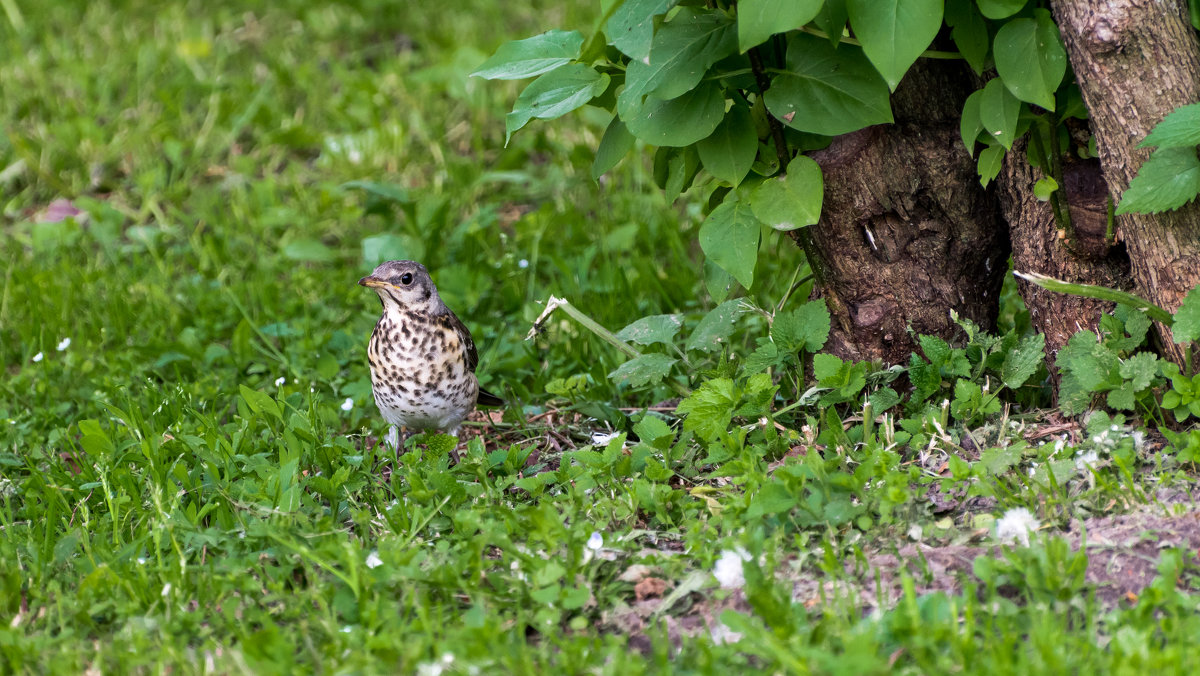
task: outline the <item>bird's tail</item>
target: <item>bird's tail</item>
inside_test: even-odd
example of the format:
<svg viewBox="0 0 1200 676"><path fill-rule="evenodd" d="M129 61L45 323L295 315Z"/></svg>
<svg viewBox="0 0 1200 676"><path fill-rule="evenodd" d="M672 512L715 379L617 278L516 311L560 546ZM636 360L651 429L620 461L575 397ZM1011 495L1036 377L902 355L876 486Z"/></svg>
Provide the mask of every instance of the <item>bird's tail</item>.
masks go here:
<svg viewBox="0 0 1200 676"><path fill-rule="evenodd" d="M476 405L485 406L492 406L497 407L506 405L505 404L504 400L497 396L481 388L480 387L478 394Z"/></svg>

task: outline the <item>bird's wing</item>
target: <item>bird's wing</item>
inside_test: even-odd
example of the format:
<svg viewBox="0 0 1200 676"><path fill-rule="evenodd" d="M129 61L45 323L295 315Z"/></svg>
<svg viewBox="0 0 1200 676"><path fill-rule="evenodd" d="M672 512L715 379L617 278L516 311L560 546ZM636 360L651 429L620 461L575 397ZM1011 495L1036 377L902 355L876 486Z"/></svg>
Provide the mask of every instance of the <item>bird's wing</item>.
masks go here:
<svg viewBox="0 0 1200 676"><path fill-rule="evenodd" d="M478 363L478 355L476 347L468 329L457 317L452 311L447 310L444 316L445 320L449 327L455 331L464 349L468 370L474 374Z"/></svg>

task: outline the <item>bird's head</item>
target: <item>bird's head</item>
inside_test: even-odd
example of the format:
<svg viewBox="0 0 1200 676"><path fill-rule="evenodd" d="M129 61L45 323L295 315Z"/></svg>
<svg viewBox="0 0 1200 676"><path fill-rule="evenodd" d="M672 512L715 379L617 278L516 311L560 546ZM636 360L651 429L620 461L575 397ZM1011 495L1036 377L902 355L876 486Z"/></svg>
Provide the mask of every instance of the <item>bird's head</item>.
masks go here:
<svg viewBox="0 0 1200 676"><path fill-rule="evenodd" d="M436 288L426 268L418 262L402 260L384 262L371 273L358 281L360 285L374 289L380 298L385 311L396 310L404 310L425 314L437 314L444 311L444 305L440 299Z"/></svg>

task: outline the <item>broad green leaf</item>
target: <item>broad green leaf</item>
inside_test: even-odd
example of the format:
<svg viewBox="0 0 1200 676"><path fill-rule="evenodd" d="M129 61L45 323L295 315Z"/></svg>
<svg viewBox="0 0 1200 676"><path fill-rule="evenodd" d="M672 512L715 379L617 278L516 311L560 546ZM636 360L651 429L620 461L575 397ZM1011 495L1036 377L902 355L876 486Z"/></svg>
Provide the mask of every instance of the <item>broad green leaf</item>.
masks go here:
<svg viewBox="0 0 1200 676"><path fill-rule="evenodd" d="M799 33L790 37L786 60L787 72L775 75L771 88L763 95L766 106L773 115L794 129L831 136L847 133L872 125L892 122L888 86L858 47L847 45L834 49L828 42L811 35Z"/></svg>
<svg viewBox="0 0 1200 676"><path fill-rule="evenodd" d="M1152 352L1140 352L1121 362L1119 369L1120 376L1130 382L1134 391L1141 391L1150 386L1158 372L1158 357Z"/></svg>
<svg viewBox="0 0 1200 676"><path fill-rule="evenodd" d="M771 335L775 343L781 349L791 352L803 350L810 353L814 353L823 347L828 337L831 326L830 314L823 298L803 304L797 310L777 314L772 324Z"/></svg>
<svg viewBox="0 0 1200 676"><path fill-rule="evenodd" d="M1189 292L1174 316L1174 321L1171 327L1174 342L1183 343L1200 340L1200 287Z"/></svg>
<svg viewBox="0 0 1200 676"><path fill-rule="evenodd" d="M604 92L610 81L609 75L600 73L583 64L572 64L542 75L529 84L521 93L512 111L506 117L506 145L513 134L532 119L553 119L573 111Z"/></svg>
<svg viewBox="0 0 1200 676"><path fill-rule="evenodd" d="M719 304L725 301L736 281L730 274L707 258L704 261L704 272L705 286L712 300Z"/></svg>
<svg viewBox="0 0 1200 676"><path fill-rule="evenodd" d="M254 390L244 385L239 385L239 390L248 407L254 412L259 414L266 413L279 420L282 420L282 413L277 402L268 394Z"/></svg>
<svg viewBox="0 0 1200 676"><path fill-rule="evenodd" d="M1181 207L1194 199L1200 191L1200 164L1195 147L1168 147L1156 149L1142 166L1122 196L1115 214L1136 213L1157 213Z"/></svg>
<svg viewBox="0 0 1200 676"><path fill-rule="evenodd" d="M1028 0L976 0L981 13L986 17L990 19L1003 19L1015 14L1023 8Z"/></svg>
<svg viewBox="0 0 1200 676"><path fill-rule="evenodd" d="M799 503L799 494L781 482L776 480L765 484L751 499L745 515L747 519L760 519L765 516L776 514L790 510Z"/></svg>
<svg viewBox="0 0 1200 676"><path fill-rule="evenodd" d="M644 317L631 323L615 334L622 340L636 343L642 345L648 345L656 343L670 344L682 325L682 316L678 314L664 314Z"/></svg>
<svg viewBox="0 0 1200 676"><path fill-rule="evenodd" d="M903 76L924 50L929 46L942 24L943 0L848 0L847 7L851 26L867 57L888 83L893 92Z"/></svg>
<svg viewBox="0 0 1200 676"><path fill-rule="evenodd" d="M660 382L669 372L671 368L678 360L661 353L648 353L641 355L622 364L608 375L609 379L618 383L623 382L632 387L639 387Z"/></svg>
<svg viewBox="0 0 1200 676"><path fill-rule="evenodd" d="M1166 147L1188 147L1200 145L1200 102L1180 107L1166 116L1147 136L1138 147L1145 147L1155 146Z"/></svg>
<svg viewBox="0 0 1200 676"><path fill-rule="evenodd" d="M682 147L660 147L654 157L654 170L656 183L661 183L664 195L668 202L674 202L680 194L690 187L701 166L699 155L694 144Z"/></svg>
<svg viewBox="0 0 1200 676"><path fill-rule="evenodd" d="M735 105L726 112L724 119L712 134L697 144L697 150L705 168L715 177L736 187L748 173L756 157L758 148L758 137L750 111L745 105Z"/></svg>
<svg viewBox="0 0 1200 676"><path fill-rule="evenodd" d="M662 15L674 6L678 0L627 0L616 10L607 22L605 32L615 47L634 61L644 61L649 57L654 33L654 22L656 17Z"/></svg>
<svg viewBox="0 0 1200 676"><path fill-rule="evenodd" d="M994 40L993 49L997 72L1007 88L1020 100L1035 104L1050 111L1055 109L1055 93L1066 72L1067 59L1058 28L1047 10L1040 9L1035 11L1035 18L1023 18L1010 20L999 29Z"/></svg>
<svg viewBox="0 0 1200 676"><path fill-rule="evenodd" d="M595 181L616 166L634 146L635 138L628 130L625 124L618 117L614 116L607 128L598 147L591 171L592 177Z"/></svg>
<svg viewBox="0 0 1200 676"><path fill-rule="evenodd" d="M1058 183L1051 177L1047 176L1040 179L1035 183L1033 191L1036 198L1041 201L1048 201L1052 195L1059 187Z"/></svg>
<svg viewBox="0 0 1200 676"><path fill-rule="evenodd" d="M1005 385L1011 389L1019 388L1027 382L1037 371L1044 359L1044 350L1045 340L1044 335L1039 333L1027 337L1019 342L1015 348L1006 354L1001 369L1001 378Z"/></svg>
<svg viewBox="0 0 1200 676"><path fill-rule="evenodd" d="M552 30L530 38L504 43L497 52L474 71L471 76L487 79L520 79L537 76L554 70L580 57L583 35L577 31Z"/></svg>
<svg viewBox="0 0 1200 676"><path fill-rule="evenodd" d="M759 221L752 213L749 205L743 202L727 200L712 211L702 224L699 233L699 244L707 257L735 277L742 286L748 289L752 286L760 236Z"/></svg>
<svg viewBox="0 0 1200 676"><path fill-rule="evenodd" d="M765 181L755 188L750 201L754 216L762 222L777 230L788 231L815 224L820 219L823 197L823 178L819 165L807 156L799 155L789 163L786 174Z"/></svg>
<svg viewBox="0 0 1200 676"><path fill-rule="evenodd" d="M743 53L767 40L771 35L797 29L814 19L823 6L822 0L740 0L737 5L738 39L739 50Z"/></svg>
<svg viewBox="0 0 1200 676"><path fill-rule="evenodd" d="M963 109L960 119L960 133L962 140L970 155L974 156L979 134L985 129L980 117L981 109L980 104L983 94L983 89L971 93L964 102Z"/></svg>
<svg viewBox="0 0 1200 676"><path fill-rule="evenodd" d="M992 79L983 89L979 101L980 120L985 128L997 142L1006 149L1010 149L1015 139L1021 104L1019 100L1012 95L999 79Z"/></svg>
<svg viewBox="0 0 1200 676"><path fill-rule="evenodd" d="M685 348L689 350L713 351L721 349L724 342L733 332L736 318L742 311L740 299L733 299L722 303L708 313L699 323L687 341Z"/></svg>
<svg viewBox="0 0 1200 676"><path fill-rule="evenodd" d="M846 0L826 0L814 21L825 33L831 44L836 47L842 38L848 19L848 11L846 5Z"/></svg>
<svg viewBox="0 0 1200 676"><path fill-rule="evenodd" d="M621 113L621 117L633 135L652 145L677 147L690 145L709 136L724 118L725 98L720 87L712 83L705 83L679 97L665 101L649 96L642 105L629 105Z"/></svg>
<svg viewBox="0 0 1200 676"><path fill-rule="evenodd" d="M813 356L813 372L818 381L831 381L838 376L844 365L844 361L832 354L819 353Z"/></svg>
<svg viewBox="0 0 1200 676"><path fill-rule="evenodd" d="M335 256L334 251L318 240L310 238L301 238L292 241L284 247L283 252L284 256L292 260L304 262L325 262L333 260Z"/></svg>
<svg viewBox="0 0 1200 676"><path fill-rule="evenodd" d="M980 176L980 182L982 186L986 187L998 174L1001 168L1001 164L1005 151L1003 147L998 145L994 146L990 146L981 151L977 163L977 169Z"/></svg>
<svg viewBox="0 0 1200 676"><path fill-rule="evenodd" d="M736 52L736 26L730 17L722 12L685 7L669 21L662 24L654 36L648 61L630 60L626 73L626 85L621 97L639 97L652 94L657 98L665 100L680 96L696 87L712 64Z"/></svg>
<svg viewBox="0 0 1200 676"><path fill-rule="evenodd" d="M945 20L952 28L951 36L963 57L978 76L982 75L990 42L986 24L983 17L976 8L974 0L947 0L945 7Z"/></svg>
<svg viewBox="0 0 1200 676"><path fill-rule="evenodd" d="M710 441L716 439L728 426L737 402L733 380L726 378L714 378L704 382L703 385L680 403L677 409L677 414L687 414L684 424L685 429L692 430L703 439Z"/></svg>
<svg viewBox="0 0 1200 676"><path fill-rule="evenodd" d="M362 239L361 245L363 261L365 265L373 267L387 260L423 260L425 252L425 246L421 240L407 234L386 233Z"/></svg>

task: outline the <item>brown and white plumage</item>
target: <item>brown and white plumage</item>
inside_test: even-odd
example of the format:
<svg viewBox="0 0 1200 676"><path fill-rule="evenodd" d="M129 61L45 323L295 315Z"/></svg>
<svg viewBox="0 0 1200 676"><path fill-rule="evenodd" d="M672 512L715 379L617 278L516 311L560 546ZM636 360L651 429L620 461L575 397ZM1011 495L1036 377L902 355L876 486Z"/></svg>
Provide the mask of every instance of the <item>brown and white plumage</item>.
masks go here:
<svg viewBox="0 0 1200 676"><path fill-rule="evenodd" d="M387 261L358 283L376 290L384 310L370 337L368 352L375 401L384 418L392 425L387 441L397 449L401 442L399 427L411 430L437 430L456 435L463 420L477 405L501 405L503 400L479 388L475 372L478 362L477 349L467 328L441 300L426 267L413 261Z"/></svg>

